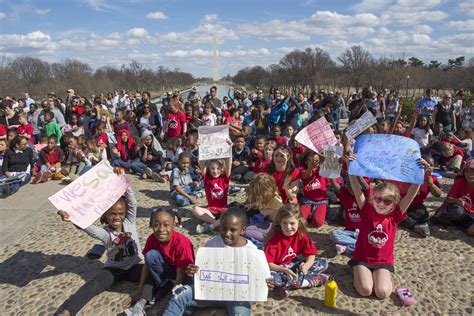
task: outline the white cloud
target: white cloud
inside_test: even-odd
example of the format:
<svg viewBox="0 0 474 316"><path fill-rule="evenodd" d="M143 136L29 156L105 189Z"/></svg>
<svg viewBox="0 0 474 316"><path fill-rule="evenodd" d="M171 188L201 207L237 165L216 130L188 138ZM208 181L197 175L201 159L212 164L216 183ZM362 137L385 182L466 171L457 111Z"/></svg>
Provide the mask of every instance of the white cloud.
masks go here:
<svg viewBox="0 0 474 316"><path fill-rule="evenodd" d="M460 2L458 6L461 11L466 14L470 16L474 16L474 2L471 0L467 0L469 1Z"/></svg>
<svg viewBox="0 0 474 316"><path fill-rule="evenodd" d="M448 17L448 14L442 11L394 11L390 10L390 13L383 13L380 19L389 25L391 23L395 24L408 25L416 25L421 22L430 21L440 21Z"/></svg>
<svg viewBox="0 0 474 316"><path fill-rule="evenodd" d="M164 13L160 11L156 11L156 12L149 13L145 16L149 19L161 20L165 20L168 19L168 16L164 14Z"/></svg>
<svg viewBox="0 0 474 316"><path fill-rule="evenodd" d="M5 19L7 17L6 13L2 12L0 12L0 20Z"/></svg>
<svg viewBox="0 0 474 316"><path fill-rule="evenodd" d="M130 37L137 38L142 38L148 36L148 32L146 29L142 28L133 28L126 32L126 34Z"/></svg>
<svg viewBox="0 0 474 316"><path fill-rule="evenodd" d="M423 24L415 26L414 31L418 33L422 33L427 34L432 33L433 29L428 25L424 25Z"/></svg>
<svg viewBox="0 0 474 316"><path fill-rule="evenodd" d="M170 57L176 57L180 58L187 57L207 57L211 56L211 52L201 49L196 49L192 50L177 50L165 53L165 56Z"/></svg>
<svg viewBox="0 0 474 316"><path fill-rule="evenodd" d="M6 34L0 35L0 51L6 50L13 51L17 51L23 49L31 50L32 49L39 49L43 51L49 51L58 49L58 44L52 41L50 35L44 33L40 31L35 31L25 35L13 34Z"/></svg>
<svg viewBox="0 0 474 316"><path fill-rule="evenodd" d="M51 10L48 8L44 9L35 9L34 12L38 15L44 15L48 14Z"/></svg>
<svg viewBox="0 0 474 316"><path fill-rule="evenodd" d="M381 10L387 7L391 2L391 0L363 0L363 1L357 4L352 6L352 8L358 12L376 12Z"/></svg>
<svg viewBox="0 0 474 316"><path fill-rule="evenodd" d="M90 7L92 9L96 11L106 11L115 10L116 8L108 3L107 2L106 0L86 0L86 5Z"/></svg>
<svg viewBox="0 0 474 316"><path fill-rule="evenodd" d="M203 22L208 23L212 23L217 22L218 18L218 15L216 14L209 14L204 16Z"/></svg>
<svg viewBox="0 0 474 316"><path fill-rule="evenodd" d="M467 19L469 20L459 21L451 21L447 23L448 27L458 30L466 31L470 31L474 30L474 19Z"/></svg>

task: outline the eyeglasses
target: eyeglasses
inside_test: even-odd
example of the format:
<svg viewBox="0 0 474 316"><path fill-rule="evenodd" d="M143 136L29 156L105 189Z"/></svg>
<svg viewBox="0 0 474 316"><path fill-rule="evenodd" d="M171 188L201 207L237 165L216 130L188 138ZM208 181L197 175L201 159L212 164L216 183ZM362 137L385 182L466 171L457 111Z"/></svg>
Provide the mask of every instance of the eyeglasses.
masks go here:
<svg viewBox="0 0 474 316"><path fill-rule="evenodd" d="M394 200L390 199L391 198L374 197L374 199L375 203L379 204L382 203L386 206L390 206L393 202L394 204Z"/></svg>

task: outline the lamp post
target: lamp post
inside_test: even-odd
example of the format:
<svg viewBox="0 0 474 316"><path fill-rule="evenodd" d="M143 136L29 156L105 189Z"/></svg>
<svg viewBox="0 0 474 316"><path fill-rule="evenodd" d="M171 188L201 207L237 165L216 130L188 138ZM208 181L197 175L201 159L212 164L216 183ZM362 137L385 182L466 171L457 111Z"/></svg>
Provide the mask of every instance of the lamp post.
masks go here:
<svg viewBox="0 0 474 316"><path fill-rule="evenodd" d="M408 88L410 76L411 75L407 75L406 78L406 100L408 100Z"/></svg>

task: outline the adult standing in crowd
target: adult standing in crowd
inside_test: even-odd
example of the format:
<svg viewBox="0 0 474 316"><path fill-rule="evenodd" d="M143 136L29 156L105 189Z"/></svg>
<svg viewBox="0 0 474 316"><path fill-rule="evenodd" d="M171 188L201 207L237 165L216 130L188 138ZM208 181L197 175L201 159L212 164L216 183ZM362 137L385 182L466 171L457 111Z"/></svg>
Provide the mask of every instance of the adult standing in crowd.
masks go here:
<svg viewBox="0 0 474 316"><path fill-rule="evenodd" d="M455 112L452 106L452 97L450 93L446 93L441 102L438 103L434 109L433 113L434 123L441 123L443 126L443 131L447 132L451 131L456 132L456 119Z"/></svg>

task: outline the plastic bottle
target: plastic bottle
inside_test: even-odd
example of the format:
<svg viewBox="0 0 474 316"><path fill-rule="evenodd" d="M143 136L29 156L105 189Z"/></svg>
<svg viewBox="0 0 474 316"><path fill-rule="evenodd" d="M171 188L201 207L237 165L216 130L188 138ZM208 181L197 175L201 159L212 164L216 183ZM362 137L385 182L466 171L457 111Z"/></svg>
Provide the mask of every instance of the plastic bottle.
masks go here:
<svg viewBox="0 0 474 316"><path fill-rule="evenodd" d="M325 283L325 295L324 302L325 306L333 308L336 306L337 294L338 285L337 284L333 277L331 277L328 282Z"/></svg>

